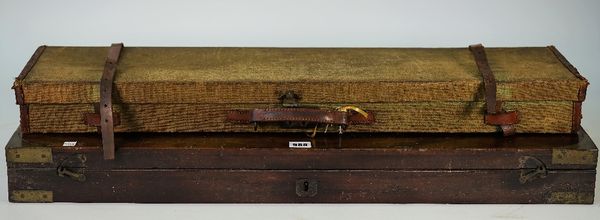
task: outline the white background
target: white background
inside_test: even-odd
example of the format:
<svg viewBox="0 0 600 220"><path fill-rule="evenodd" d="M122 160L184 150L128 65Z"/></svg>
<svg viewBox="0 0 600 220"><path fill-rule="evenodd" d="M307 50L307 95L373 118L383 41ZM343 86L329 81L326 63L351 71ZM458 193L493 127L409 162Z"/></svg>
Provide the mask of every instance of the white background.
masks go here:
<svg viewBox="0 0 600 220"><path fill-rule="evenodd" d="M583 124L595 141L600 141L600 121L598 96L600 81L600 1L481 1L456 0L452 1L263 1L121 1L113 0L91 1L65 1L61 0L43 1L0 1L0 140L5 141L18 125L18 111L10 86L37 46L44 44L53 45L108 45L112 42L124 42L126 46L261 46L284 47L461 47L480 42L487 46L544 46L553 44L592 82L583 109ZM7 202L6 167L0 165L0 219L115 219L120 218L139 219L187 218L219 219L223 218L250 219L385 219L409 218L452 219L600 219L600 208L598 200L595 205L442 205L422 204L404 205L382 204L353 205L317 204L307 205L285 204L242 205L184 204L158 205L126 204L11 204ZM5 161L3 153L0 161Z"/></svg>

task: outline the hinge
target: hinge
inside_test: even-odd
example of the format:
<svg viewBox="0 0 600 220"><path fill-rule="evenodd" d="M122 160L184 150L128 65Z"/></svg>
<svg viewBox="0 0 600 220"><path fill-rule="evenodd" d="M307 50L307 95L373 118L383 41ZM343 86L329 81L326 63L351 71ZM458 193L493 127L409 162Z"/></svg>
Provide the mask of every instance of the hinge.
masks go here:
<svg viewBox="0 0 600 220"><path fill-rule="evenodd" d="M53 159L52 158L52 149L48 147L34 147L32 148L14 148L6 150L6 158L7 162L12 163L52 163Z"/></svg>
<svg viewBox="0 0 600 220"><path fill-rule="evenodd" d="M589 151L583 150L561 149L552 149L552 164L558 164L581 165L592 165L596 164L597 158L593 151Z"/></svg>
<svg viewBox="0 0 600 220"><path fill-rule="evenodd" d="M594 192L552 192L548 198L547 199L548 203L559 204L592 204L594 199Z"/></svg>
<svg viewBox="0 0 600 220"><path fill-rule="evenodd" d="M53 202L53 193L52 191L42 190L13 190L10 192L9 199L12 202L29 202L33 203L38 202Z"/></svg>

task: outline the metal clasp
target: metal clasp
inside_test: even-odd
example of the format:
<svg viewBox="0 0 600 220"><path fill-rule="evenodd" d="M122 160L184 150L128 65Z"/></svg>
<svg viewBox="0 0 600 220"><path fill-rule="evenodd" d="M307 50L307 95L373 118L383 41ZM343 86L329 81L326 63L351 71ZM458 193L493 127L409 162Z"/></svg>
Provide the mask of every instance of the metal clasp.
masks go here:
<svg viewBox="0 0 600 220"><path fill-rule="evenodd" d="M291 90L287 90L289 91L281 92L279 94L279 98L280 102L283 107L299 107L299 100L302 98L301 95L300 95L295 92Z"/></svg>
<svg viewBox="0 0 600 220"><path fill-rule="evenodd" d="M60 177L66 177L79 182L83 182L87 179L84 173L85 169L85 163L87 159L84 154L74 154L63 159L57 168L57 175Z"/></svg>
<svg viewBox="0 0 600 220"><path fill-rule="evenodd" d="M279 96L278 98L280 101L282 107L287 108L296 108L300 107L300 99L302 99L301 95L292 90L290 90L283 92L279 92ZM286 128L306 128L310 126L310 123L306 122L298 122L286 121L281 123L281 127ZM304 106L302 107L306 107L308 106Z"/></svg>
<svg viewBox="0 0 600 220"><path fill-rule="evenodd" d="M520 184L526 184L524 183L530 182L536 179L543 178L547 177L548 172L546 166L542 161L537 158L530 156L524 156L520 158L519 159L519 160L521 171L519 179ZM532 165L536 167L534 168L527 168L533 166Z"/></svg>
<svg viewBox="0 0 600 220"><path fill-rule="evenodd" d="M80 182L84 182L86 179L86 177L82 170L73 170L63 167L58 167L57 170L57 175L61 177L68 177L76 181Z"/></svg>

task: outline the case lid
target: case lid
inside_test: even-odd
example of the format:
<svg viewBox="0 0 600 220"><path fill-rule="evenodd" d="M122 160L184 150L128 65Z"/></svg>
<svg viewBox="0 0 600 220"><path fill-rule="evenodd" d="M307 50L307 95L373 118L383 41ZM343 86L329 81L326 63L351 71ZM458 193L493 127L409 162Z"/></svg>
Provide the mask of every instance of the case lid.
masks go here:
<svg viewBox="0 0 600 220"><path fill-rule="evenodd" d="M281 92L294 91L302 96L302 103L347 103L425 101L480 101L484 100L482 80L473 56L468 48L185 48L163 47L125 47L121 53L114 82L114 101L124 103L278 103ZM497 97L501 101L584 100L587 81L577 73L554 47L502 48L486 48L489 64L497 80ZM22 87L24 104L39 103L97 103L100 99L99 85L108 51L108 47L45 47L27 75L14 84Z"/></svg>

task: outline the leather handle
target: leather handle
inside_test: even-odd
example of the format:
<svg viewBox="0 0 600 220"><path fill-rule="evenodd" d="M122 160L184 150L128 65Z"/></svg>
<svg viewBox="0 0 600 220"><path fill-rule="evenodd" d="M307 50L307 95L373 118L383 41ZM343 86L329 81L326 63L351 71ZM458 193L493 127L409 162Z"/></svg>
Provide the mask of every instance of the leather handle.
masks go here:
<svg viewBox="0 0 600 220"><path fill-rule="evenodd" d="M332 124L347 125L347 116L346 112L336 111L331 111L315 109L297 108L281 108L277 109L254 109L252 112L252 117L251 122L280 122L284 121L299 122L324 123L328 124Z"/></svg>
<svg viewBox="0 0 600 220"><path fill-rule="evenodd" d="M375 119L372 113L369 113L367 118L360 114L354 114L350 112L330 110L306 108L269 108L265 109L239 110L227 111L226 121L241 123L268 122L301 122L316 123L340 125L359 124L371 124L375 122Z"/></svg>

